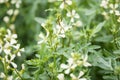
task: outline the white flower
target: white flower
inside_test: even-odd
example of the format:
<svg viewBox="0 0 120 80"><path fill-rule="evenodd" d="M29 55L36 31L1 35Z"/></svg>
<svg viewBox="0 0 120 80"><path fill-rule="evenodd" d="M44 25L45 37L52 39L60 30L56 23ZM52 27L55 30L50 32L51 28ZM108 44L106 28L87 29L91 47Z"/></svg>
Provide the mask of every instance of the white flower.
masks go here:
<svg viewBox="0 0 120 80"><path fill-rule="evenodd" d="M117 10L115 10L115 15L120 16L120 12Z"/></svg>
<svg viewBox="0 0 120 80"><path fill-rule="evenodd" d="M69 74L71 70L73 70L78 66L73 62L75 61L71 58L70 58L66 61L68 62L67 66L66 64L61 64L61 68L64 69L65 69L65 74Z"/></svg>
<svg viewBox="0 0 120 80"><path fill-rule="evenodd" d="M7 16L6 15L3 19L4 22L7 23L9 22L9 17Z"/></svg>
<svg viewBox="0 0 120 80"><path fill-rule="evenodd" d="M64 73L63 75L62 73L58 75L57 78L60 80L64 80Z"/></svg>
<svg viewBox="0 0 120 80"><path fill-rule="evenodd" d="M13 76L10 76L6 79L9 80L13 80Z"/></svg>
<svg viewBox="0 0 120 80"><path fill-rule="evenodd" d="M120 22L120 17L116 20L119 22Z"/></svg>
<svg viewBox="0 0 120 80"><path fill-rule="evenodd" d="M102 0L101 4L99 5L104 8L108 8L108 1L110 0Z"/></svg>
<svg viewBox="0 0 120 80"><path fill-rule="evenodd" d="M9 1L7 0L0 0L0 4L1 4Z"/></svg>
<svg viewBox="0 0 120 80"><path fill-rule="evenodd" d="M80 20L76 22L72 25L79 27L81 27L83 24Z"/></svg>
<svg viewBox="0 0 120 80"><path fill-rule="evenodd" d="M5 75L2 71L0 74L0 78L5 78Z"/></svg>
<svg viewBox="0 0 120 80"><path fill-rule="evenodd" d="M13 13L13 9L9 9L7 12L8 15L12 15Z"/></svg>
<svg viewBox="0 0 120 80"><path fill-rule="evenodd" d="M110 12L112 15L115 11L115 15L116 14L119 12L115 10L118 8L118 4L111 4L109 5L112 10L110 10Z"/></svg>
<svg viewBox="0 0 120 80"><path fill-rule="evenodd" d="M21 66L23 71L25 68L25 64L22 64Z"/></svg>
<svg viewBox="0 0 120 80"><path fill-rule="evenodd" d="M13 66L15 68L17 68L17 65L13 62L11 61L13 60L15 60L13 59L17 56L15 54L11 55L10 53L9 57L10 55L10 59L9 60L8 55L5 56L6 62L7 62Z"/></svg>
<svg viewBox="0 0 120 80"><path fill-rule="evenodd" d="M40 33L39 35L40 41L39 39L38 44L43 44L41 43L47 42L45 35L42 33Z"/></svg>
<svg viewBox="0 0 120 80"><path fill-rule="evenodd" d="M11 53L11 45L7 42L4 46L3 52L4 51L6 55L7 53L7 55Z"/></svg>
<svg viewBox="0 0 120 80"><path fill-rule="evenodd" d="M108 13L106 12L102 12L102 15L106 18L104 19L109 19Z"/></svg>
<svg viewBox="0 0 120 80"><path fill-rule="evenodd" d="M79 74L77 78L72 72L70 75L72 79L73 80L88 80L85 78L81 78L84 74L83 70L82 72L81 70Z"/></svg>
<svg viewBox="0 0 120 80"><path fill-rule="evenodd" d="M18 15L19 14L19 10L17 9L15 10L14 11L14 15Z"/></svg>
<svg viewBox="0 0 120 80"><path fill-rule="evenodd" d="M89 55L85 55L83 58L83 65L86 67L93 66L91 64L87 62L88 56Z"/></svg>
<svg viewBox="0 0 120 80"><path fill-rule="evenodd" d="M67 25L64 23L63 22L64 21L59 22L58 26L57 24L56 26L56 29L54 29L55 34L56 34L60 37L65 38L65 32L69 30L71 28L73 28L71 26Z"/></svg>
<svg viewBox="0 0 120 80"><path fill-rule="evenodd" d="M74 18L78 18L77 19L79 18L79 14L77 14L75 10L72 10L72 12L68 12L67 15L67 16L71 18L71 20L69 21L74 22Z"/></svg>
<svg viewBox="0 0 120 80"><path fill-rule="evenodd" d="M15 39L17 38L17 34L12 34L10 30L7 30L7 34L8 32L7 36L6 34L4 39L7 43L8 42L12 45L17 43L17 41Z"/></svg>
<svg viewBox="0 0 120 80"><path fill-rule="evenodd" d="M71 5L72 3L72 1L70 0L65 0L65 1L61 3L60 8L63 9L64 9L65 5L68 4L66 5Z"/></svg>
<svg viewBox="0 0 120 80"><path fill-rule="evenodd" d="M14 24L10 24L10 26L9 26L11 30L14 30L15 29L15 25Z"/></svg>
<svg viewBox="0 0 120 80"><path fill-rule="evenodd" d="M20 44L16 44L18 45L13 46L17 51L17 56L21 56L21 52L24 52L24 48L21 48L20 50Z"/></svg>

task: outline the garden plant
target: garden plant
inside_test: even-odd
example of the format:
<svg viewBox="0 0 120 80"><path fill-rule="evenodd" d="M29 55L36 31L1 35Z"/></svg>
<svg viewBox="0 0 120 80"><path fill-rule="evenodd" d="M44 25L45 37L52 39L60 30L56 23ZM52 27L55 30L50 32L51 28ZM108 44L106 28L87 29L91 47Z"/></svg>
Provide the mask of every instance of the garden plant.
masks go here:
<svg viewBox="0 0 120 80"><path fill-rule="evenodd" d="M120 0L0 0L0 80L120 80Z"/></svg>

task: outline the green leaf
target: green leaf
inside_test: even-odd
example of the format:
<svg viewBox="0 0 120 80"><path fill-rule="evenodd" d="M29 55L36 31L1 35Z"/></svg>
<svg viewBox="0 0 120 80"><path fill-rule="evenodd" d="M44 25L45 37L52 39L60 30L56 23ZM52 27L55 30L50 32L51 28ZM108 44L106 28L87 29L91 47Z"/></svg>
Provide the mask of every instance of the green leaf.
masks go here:
<svg viewBox="0 0 120 80"><path fill-rule="evenodd" d="M105 21L100 23L93 29L91 36L92 37L101 30L105 23Z"/></svg>

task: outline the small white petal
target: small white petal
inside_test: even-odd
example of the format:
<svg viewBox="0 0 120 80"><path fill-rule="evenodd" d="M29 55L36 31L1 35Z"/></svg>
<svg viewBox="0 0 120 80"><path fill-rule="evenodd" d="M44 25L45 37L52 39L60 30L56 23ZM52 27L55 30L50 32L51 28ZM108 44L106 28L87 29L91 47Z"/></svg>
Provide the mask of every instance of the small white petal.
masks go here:
<svg viewBox="0 0 120 80"><path fill-rule="evenodd" d="M12 37L13 38L17 38L17 34L13 34Z"/></svg>
<svg viewBox="0 0 120 80"><path fill-rule="evenodd" d="M17 66L14 62L10 62L13 67L16 68L17 68Z"/></svg>
<svg viewBox="0 0 120 80"><path fill-rule="evenodd" d="M60 80L64 80L64 73L63 75L62 73L58 75L57 78Z"/></svg>
<svg viewBox="0 0 120 80"><path fill-rule="evenodd" d="M86 62L85 62L82 64L86 67L92 66L90 63Z"/></svg>
<svg viewBox="0 0 120 80"><path fill-rule="evenodd" d="M67 61L69 65L72 65L74 61L73 58L69 58Z"/></svg>
<svg viewBox="0 0 120 80"><path fill-rule="evenodd" d="M78 78L72 73L71 72L70 77L73 79L71 80L76 80Z"/></svg>
<svg viewBox="0 0 120 80"><path fill-rule="evenodd" d="M7 16L6 15L3 19L4 22L7 23L9 22L9 17Z"/></svg>
<svg viewBox="0 0 120 80"><path fill-rule="evenodd" d="M76 13L74 17L76 18L78 18L81 17L77 14Z"/></svg>
<svg viewBox="0 0 120 80"><path fill-rule="evenodd" d="M64 4L65 6L64 1L60 6L61 9L64 9Z"/></svg>
<svg viewBox="0 0 120 80"><path fill-rule="evenodd" d="M60 68L61 67L63 69L67 69L69 66L65 64L61 64Z"/></svg>
<svg viewBox="0 0 120 80"><path fill-rule="evenodd" d="M0 74L0 78L5 78L5 75L2 71Z"/></svg>
<svg viewBox="0 0 120 80"><path fill-rule="evenodd" d="M18 51L17 56L21 56L21 53L19 52Z"/></svg>
<svg viewBox="0 0 120 80"><path fill-rule="evenodd" d="M70 0L66 0L66 2L68 5L72 5L72 1Z"/></svg>
<svg viewBox="0 0 120 80"><path fill-rule="evenodd" d="M71 13L69 11L67 14L67 17L71 17Z"/></svg>
<svg viewBox="0 0 120 80"><path fill-rule="evenodd" d="M69 68L65 70L65 74L69 74L70 73L70 69Z"/></svg>
<svg viewBox="0 0 120 80"><path fill-rule="evenodd" d="M78 78L81 78L84 74L84 72L82 71L80 71Z"/></svg>
<svg viewBox="0 0 120 80"><path fill-rule="evenodd" d="M8 15L12 15L13 13L13 9L9 9L7 12Z"/></svg>
<svg viewBox="0 0 120 80"><path fill-rule="evenodd" d="M11 54L11 58L10 61L12 61L16 56L14 53L12 56Z"/></svg>

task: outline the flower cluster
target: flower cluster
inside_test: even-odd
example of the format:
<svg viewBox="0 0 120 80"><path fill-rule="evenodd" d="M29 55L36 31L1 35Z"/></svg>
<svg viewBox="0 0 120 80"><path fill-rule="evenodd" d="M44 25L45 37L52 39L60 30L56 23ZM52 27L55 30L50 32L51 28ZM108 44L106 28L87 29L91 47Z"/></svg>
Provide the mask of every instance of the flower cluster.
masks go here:
<svg viewBox="0 0 120 80"><path fill-rule="evenodd" d="M83 70L82 72L81 70L79 74L77 78L73 73L70 72L74 72L77 67L86 67L93 66L88 62L87 61L88 56L86 55L81 56L77 53L71 53L71 55L72 57L67 60L67 63L69 64L63 64L63 62L60 66L61 69L63 69L64 73L60 73L58 76L58 79L60 80L64 80L64 74L68 74L66 75L70 74L70 76L72 79L73 80L88 80L86 78L82 78L82 77L84 74Z"/></svg>
<svg viewBox="0 0 120 80"><path fill-rule="evenodd" d="M108 10L108 13L106 12L101 13L105 16L105 18L107 18L108 19L108 16L110 14L114 15L118 17L117 21L120 22L120 12L118 8L119 8L119 0L115 0L114 3L110 2L110 0L102 0L101 4L99 5L105 9ZM109 14L108 14L109 13Z"/></svg>
<svg viewBox="0 0 120 80"><path fill-rule="evenodd" d="M14 22L16 18L16 16L19 14L19 8L20 8L20 4L23 2L21 0L0 0L0 4L3 4L6 5L8 7L8 10L6 11L6 15L3 17L3 20L11 30L14 30L15 27ZM6 5L7 3L8 5ZM10 5L8 6L8 5ZM13 7L13 6L15 6Z"/></svg>
<svg viewBox="0 0 120 80"><path fill-rule="evenodd" d="M20 48L20 44L18 44L16 38L17 38L17 34L12 34L10 30L8 28L7 33L4 38L3 40L4 41L0 43L0 52L1 54L0 59L2 62L4 66L4 72L2 72L0 76L2 76L0 77L6 79L7 77L7 80L13 80L12 77L13 76L7 76L9 72L9 70L13 69L14 71L14 69L17 70L17 65L14 61L14 60L17 56L21 56L21 52L25 51L24 50L24 48ZM11 79L8 79L9 78Z"/></svg>

